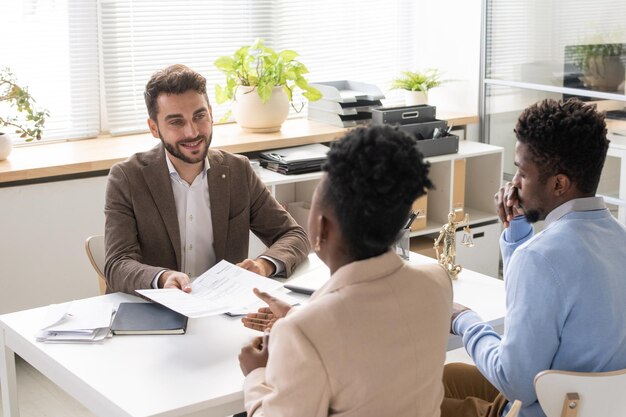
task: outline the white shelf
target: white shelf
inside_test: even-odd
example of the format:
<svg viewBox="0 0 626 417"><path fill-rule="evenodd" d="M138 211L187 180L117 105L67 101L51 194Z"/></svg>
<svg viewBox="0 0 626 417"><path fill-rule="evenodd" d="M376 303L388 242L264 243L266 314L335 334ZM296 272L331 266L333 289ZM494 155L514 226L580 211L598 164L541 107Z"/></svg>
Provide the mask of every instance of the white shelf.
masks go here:
<svg viewBox="0 0 626 417"><path fill-rule="evenodd" d="M449 154L425 158L426 161L432 164L440 162L449 161L466 158L476 157L486 155L494 155L502 152L502 148L482 143L469 141L459 141L459 152L454 154ZM317 172L304 174L286 175L271 171L264 168L258 168L257 172L264 183L268 186L295 183L320 179L324 172Z"/></svg>
<svg viewBox="0 0 626 417"><path fill-rule="evenodd" d="M464 159L464 210L469 215L471 228L480 224L488 227L497 228L498 219L493 202L493 197L501 185L503 161L503 148L478 142L460 141L458 153L425 158L431 165L429 176L436 188L429 191L427 205L427 224L425 228L410 233L410 237L416 237L439 233L442 226L447 220L447 216L453 207L455 181L454 179L455 161ZM317 181L323 176L322 172L292 175L284 175L262 168L256 171L280 203L287 205L293 202L310 202ZM490 273L497 269L499 261L498 238L497 229L483 236L485 252L480 259L476 258L473 268L479 272Z"/></svg>
<svg viewBox="0 0 626 417"><path fill-rule="evenodd" d="M470 223L470 227L474 226L473 225L498 221L498 216L495 214L482 211L474 208L466 207L465 211L469 216ZM425 235L439 233L441 228L444 223L442 222L437 222L433 220L427 220L427 224L425 228L411 232L410 235L412 237L424 236Z"/></svg>

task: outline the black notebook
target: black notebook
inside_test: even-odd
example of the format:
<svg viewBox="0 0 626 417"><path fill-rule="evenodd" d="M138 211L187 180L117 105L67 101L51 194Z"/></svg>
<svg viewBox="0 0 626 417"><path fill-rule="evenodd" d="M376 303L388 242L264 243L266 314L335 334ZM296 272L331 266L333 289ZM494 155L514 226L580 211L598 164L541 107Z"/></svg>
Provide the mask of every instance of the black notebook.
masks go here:
<svg viewBox="0 0 626 417"><path fill-rule="evenodd" d="M113 320L111 327L113 334L118 335L122 335L139 334L143 335L152 334L184 334L186 330L188 318L181 314L159 304L151 303L135 303L129 302L120 304Z"/></svg>

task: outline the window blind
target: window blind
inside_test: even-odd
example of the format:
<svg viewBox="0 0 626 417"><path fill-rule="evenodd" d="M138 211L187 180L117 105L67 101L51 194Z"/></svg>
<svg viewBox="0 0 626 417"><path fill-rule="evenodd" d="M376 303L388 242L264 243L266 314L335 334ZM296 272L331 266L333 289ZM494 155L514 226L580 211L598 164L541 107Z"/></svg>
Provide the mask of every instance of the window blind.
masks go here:
<svg viewBox="0 0 626 417"><path fill-rule="evenodd" d="M301 60L310 71L308 78L310 82L349 80L361 81L377 85L389 99L385 104L399 104L404 98L399 94L395 95L389 91L392 79L404 70L411 70L415 57L413 53L416 40L415 27L415 2L402 0L383 2L372 0L346 0L342 1L320 0L314 2L278 0L276 4L274 31L276 47L280 49L292 49L298 52Z"/></svg>
<svg viewBox="0 0 626 417"><path fill-rule="evenodd" d="M182 63L200 72L207 78L209 98L213 106L215 119L219 120L230 108L230 104L217 106L213 89L217 83L223 84L225 76L214 67L213 62L222 55L230 55L242 45L250 44L259 36L277 50L292 49L301 54L299 58L310 70L308 81L355 80L377 84L389 98L395 95L388 89L392 78L402 70L411 69L415 58L415 6L411 0L395 0L384 3L372 0L297 2L281 0L60 0L49 2L9 0L11 7L6 8L6 24L0 25L0 37L11 40L0 44L1 64L11 66L41 104L52 112L44 133L45 140L92 137L103 131L119 134L147 131L147 114L143 97L145 84L153 72L175 63ZM295 101L300 103L301 96L295 95Z"/></svg>
<svg viewBox="0 0 626 417"><path fill-rule="evenodd" d="M608 0L600 0L593 2L578 0L571 0L566 2L535 0L527 2L512 2L505 0L489 0L487 4L486 49L486 65L485 78L490 79L524 81L534 82L532 65L542 65L542 71L551 71L555 74L540 74L541 82L561 85L558 73L563 70L564 47L568 45L596 43L626 42L626 33L623 28L623 18L626 14L626 3L622 1Z"/></svg>
<svg viewBox="0 0 626 417"><path fill-rule="evenodd" d="M267 45L277 50L292 49L300 54L299 58L310 70L309 81L325 81L347 79L366 81L387 89L394 74L408 67L413 58L409 51L413 25L410 24L412 1L395 1L384 5L374 0L337 2L325 0L318 2L266 1L251 0L219 1L114 1L102 1L101 11L103 71L109 127L113 134L146 131L145 120L147 116L142 96L144 85L153 71L174 63L183 63L202 73L207 79L215 120L219 120L229 110L229 104L217 106L214 96L214 84L224 83L224 77L212 64L219 56L231 54L241 46L252 43L257 36L265 39ZM304 101L299 93L294 96L296 107Z"/></svg>
<svg viewBox="0 0 626 417"><path fill-rule="evenodd" d="M100 129L97 12L96 0L57 0L53 2L21 1L9 1L10 5L3 5L2 23L0 27L0 65L11 67L22 87L26 85L40 108L46 108L51 112L46 124L42 140L69 139L96 136Z"/></svg>
<svg viewBox="0 0 626 417"><path fill-rule="evenodd" d="M216 70L213 63L219 56L231 54L242 45L249 44L257 37L270 38L272 11L272 2L260 0L191 0L183 1L155 0L128 0L124 1L104 0L101 5L102 51L104 86L109 129L114 134L147 131L147 112L143 97L145 85L152 73L169 65L179 63L184 64L204 75L207 79L207 86L215 120L219 120L228 109L224 106L215 106L214 89L216 83L224 83L224 75Z"/></svg>

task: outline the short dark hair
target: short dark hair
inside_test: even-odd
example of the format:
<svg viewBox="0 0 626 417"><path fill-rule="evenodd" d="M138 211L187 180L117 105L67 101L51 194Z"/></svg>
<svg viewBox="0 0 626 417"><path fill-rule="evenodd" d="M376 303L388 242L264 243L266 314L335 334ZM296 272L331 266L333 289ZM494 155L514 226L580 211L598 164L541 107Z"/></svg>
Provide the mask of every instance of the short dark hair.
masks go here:
<svg viewBox="0 0 626 417"><path fill-rule="evenodd" d="M209 104L206 88L206 79L202 75L182 64L175 64L154 73L146 85L144 96L149 116L152 120L156 121L158 111L157 98L161 93L172 94L182 94L190 90L193 90L204 95Z"/></svg>
<svg viewBox="0 0 626 417"><path fill-rule="evenodd" d="M579 191L587 194L596 192L609 144L604 114L596 111L595 106L588 105L577 99L562 100L546 99L525 109L521 115L514 130L518 141L527 145L539 170L540 181L545 182L549 176L559 174L567 175Z"/></svg>
<svg viewBox="0 0 626 417"><path fill-rule="evenodd" d="M327 161L322 168L327 174L321 196L322 202L332 207L336 215L350 254L356 259L366 259L384 253L393 243L406 220L411 206L415 199L425 194L428 189L433 187L428 177L429 164L423 161L423 157L417 147L416 139L390 126L375 126L366 128L358 128L349 132L341 139L333 143L329 152Z"/></svg>

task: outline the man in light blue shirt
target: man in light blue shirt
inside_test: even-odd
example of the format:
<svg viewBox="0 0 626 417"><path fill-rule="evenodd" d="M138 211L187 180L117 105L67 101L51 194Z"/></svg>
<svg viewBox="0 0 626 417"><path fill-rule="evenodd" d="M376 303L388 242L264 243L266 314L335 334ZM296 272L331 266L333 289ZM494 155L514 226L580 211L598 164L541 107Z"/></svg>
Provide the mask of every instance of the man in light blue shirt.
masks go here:
<svg viewBox="0 0 626 417"><path fill-rule="evenodd" d="M452 319L452 332L462 336L466 349L476 365L449 364L444 373L446 396L442 404L442 416L500 416L505 414L514 400L522 400L521 417L545 416L538 402L533 383L536 373L549 369L589 372L609 371L626 368L626 328L622 321L626 314L626 276L624 270L626 255L626 227L614 219L606 208L603 199L595 195L608 147L604 117L592 107L577 100L561 101L545 100L526 109L519 118L515 131L517 139L515 154L516 175L495 196L496 208L505 228L500 240L503 259L506 296L505 334L501 337L474 312L456 304ZM536 235L530 223L545 219L544 230Z"/></svg>

